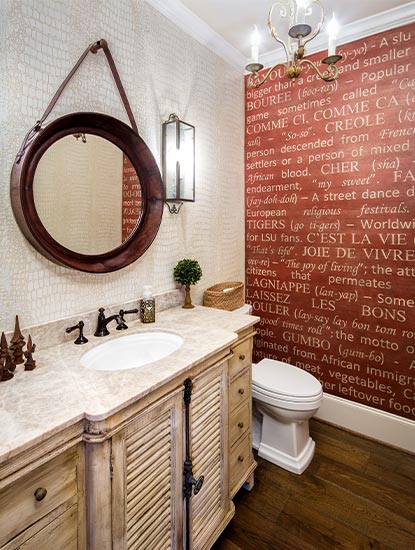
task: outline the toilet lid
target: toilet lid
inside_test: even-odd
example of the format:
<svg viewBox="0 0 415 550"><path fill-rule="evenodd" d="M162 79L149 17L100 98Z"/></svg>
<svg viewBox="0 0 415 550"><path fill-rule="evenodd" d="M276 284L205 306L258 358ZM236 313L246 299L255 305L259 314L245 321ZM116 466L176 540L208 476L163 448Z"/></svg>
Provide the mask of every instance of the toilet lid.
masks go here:
<svg viewBox="0 0 415 550"><path fill-rule="evenodd" d="M319 381L311 374L299 368L283 362L269 359L264 359L252 367L252 381L254 386L276 395L304 398L317 396L321 395L322 387Z"/></svg>

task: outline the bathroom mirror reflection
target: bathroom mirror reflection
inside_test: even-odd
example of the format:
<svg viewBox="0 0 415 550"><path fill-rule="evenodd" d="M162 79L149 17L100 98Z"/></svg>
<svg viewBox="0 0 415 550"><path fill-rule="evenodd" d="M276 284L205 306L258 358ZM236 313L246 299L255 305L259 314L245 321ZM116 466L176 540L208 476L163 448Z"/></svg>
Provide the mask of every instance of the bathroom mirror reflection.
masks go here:
<svg viewBox="0 0 415 550"><path fill-rule="evenodd" d="M79 132L67 135L56 141L46 150L40 159L34 175L33 189L35 206L40 219L48 233L59 243L65 247L81 254L93 255L105 253L118 247L129 238L140 219L142 212L142 192L138 175L127 155L111 142L97 135Z"/></svg>

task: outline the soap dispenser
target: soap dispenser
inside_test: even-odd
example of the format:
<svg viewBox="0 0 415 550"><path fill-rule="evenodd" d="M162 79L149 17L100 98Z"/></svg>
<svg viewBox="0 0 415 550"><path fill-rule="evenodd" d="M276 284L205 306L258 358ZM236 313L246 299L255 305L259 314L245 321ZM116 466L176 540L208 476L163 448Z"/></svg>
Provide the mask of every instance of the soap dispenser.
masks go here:
<svg viewBox="0 0 415 550"><path fill-rule="evenodd" d="M142 323L150 323L155 322L155 300L152 294L152 287L148 285L145 285L143 291L143 297L140 301L140 319Z"/></svg>

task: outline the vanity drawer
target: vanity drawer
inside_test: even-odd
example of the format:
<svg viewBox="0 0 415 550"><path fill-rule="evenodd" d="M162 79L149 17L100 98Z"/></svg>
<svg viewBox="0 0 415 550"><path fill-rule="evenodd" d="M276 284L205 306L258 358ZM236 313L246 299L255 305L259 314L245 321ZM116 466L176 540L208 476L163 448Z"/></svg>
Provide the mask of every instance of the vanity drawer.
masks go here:
<svg viewBox="0 0 415 550"><path fill-rule="evenodd" d="M34 534L30 534L31 528L28 529L0 549L2 550L46 550L50 549L59 550L85 550L85 545L78 545L78 508L76 504L48 523ZM43 521L37 523L42 523Z"/></svg>
<svg viewBox="0 0 415 550"><path fill-rule="evenodd" d="M229 361L229 371L231 379L238 375L241 371L243 369L251 364L252 348L252 338L250 338L232 348L233 354Z"/></svg>
<svg viewBox="0 0 415 550"><path fill-rule="evenodd" d="M230 385L230 410L234 411L242 402L251 397L251 369L247 368L241 375L233 380Z"/></svg>
<svg viewBox="0 0 415 550"><path fill-rule="evenodd" d="M253 458L251 446L251 436L249 432L231 451L230 460L230 478L231 492L234 493L233 489L236 484L240 484L242 478L246 478L246 473L251 467L253 463Z"/></svg>
<svg viewBox="0 0 415 550"><path fill-rule="evenodd" d="M56 508L77 495L77 453L72 450L61 455L24 476L0 491L0 547L8 541L28 527L33 524Z"/></svg>
<svg viewBox="0 0 415 550"><path fill-rule="evenodd" d="M242 436L250 429L251 423L251 401L247 400L246 402L239 407L231 414L230 421L230 443L231 447L235 444L238 439Z"/></svg>

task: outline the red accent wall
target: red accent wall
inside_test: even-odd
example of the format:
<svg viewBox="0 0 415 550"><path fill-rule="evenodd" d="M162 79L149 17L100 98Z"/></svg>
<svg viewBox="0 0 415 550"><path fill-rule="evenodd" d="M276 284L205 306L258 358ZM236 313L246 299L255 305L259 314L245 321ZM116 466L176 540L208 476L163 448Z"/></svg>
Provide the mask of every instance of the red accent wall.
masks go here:
<svg viewBox="0 0 415 550"><path fill-rule="evenodd" d="M246 89L245 168L246 190L246 299L261 320L254 350L254 361L267 357L285 361L309 371L322 381L325 392L409 418L415 419L415 79L413 59L415 54L415 23L342 46L339 80L327 84L306 67L295 83L284 76L280 67L260 89ZM311 57L316 62L321 55Z"/></svg>
<svg viewBox="0 0 415 550"><path fill-rule="evenodd" d="M122 207L122 242L124 242L130 235L134 229L140 217L142 208L142 204L141 185L137 174L131 162L127 156L123 154L123 184Z"/></svg>

